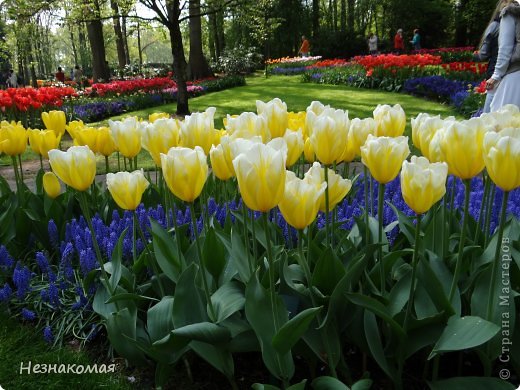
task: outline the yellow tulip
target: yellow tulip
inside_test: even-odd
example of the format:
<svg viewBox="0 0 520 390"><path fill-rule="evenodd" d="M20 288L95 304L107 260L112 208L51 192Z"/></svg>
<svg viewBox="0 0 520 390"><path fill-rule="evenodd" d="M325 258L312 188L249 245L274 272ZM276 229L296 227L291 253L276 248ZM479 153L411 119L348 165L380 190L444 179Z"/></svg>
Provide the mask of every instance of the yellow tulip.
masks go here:
<svg viewBox="0 0 520 390"><path fill-rule="evenodd" d="M284 218L288 224L297 229L303 229L312 223L316 217L320 203L321 197L322 199L327 184L324 182L319 186L314 185L296 177L293 171L287 171L286 176L284 194L278 206Z"/></svg>
<svg viewBox="0 0 520 390"><path fill-rule="evenodd" d="M303 152L304 148L304 143L301 129L297 131L287 130L283 137L287 144L288 152L287 156L286 167L290 167L296 163L300 157Z"/></svg>
<svg viewBox="0 0 520 390"><path fill-rule="evenodd" d="M436 132L445 126L448 122L447 120L443 120L438 116L429 116L426 114L419 114L423 117L417 117L414 122L414 119L412 119L412 137L414 145L421 151L421 153L431 161L432 161L429 155L430 143Z"/></svg>
<svg viewBox="0 0 520 390"><path fill-rule="evenodd" d="M294 131L296 131L300 129L304 129L305 125L306 112L304 111L300 111L302 112L289 112L288 115L288 128Z"/></svg>
<svg viewBox="0 0 520 390"><path fill-rule="evenodd" d="M210 154L210 159L211 163L212 171L215 176L221 180L227 180L234 176L234 170L230 166L226 157L226 152L224 144L219 144L219 145L211 147Z"/></svg>
<svg viewBox="0 0 520 390"><path fill-rule="evenodd" d="M330 165L335 162L339 162L344 152L347 145L350 122L348 118L348 112L340 110L327 109L314 120L312 131L310 138L311 144L317 159L326 165Z"/></svg>
<svg viewBox="0 0 520 390"><path fill-rule="evenodd" d="M141 203L142 195L149 185L148 181L144 176L142 169L131 172L127 172L107 173L106 180L107 188L115 201L119 207L125 210L135 210L140 203Z"/></svg>
<svg viewBox="0 0 520 390"><path fill-rule="evenodd" d="M520 186L520 128L508 128L497 133L489 132L485 135L483 143L483 156L488 174L496 185L505 191L511 191Z"/></svg>
<svg viewBox="0 0 520 390"><path fill-rule="evenodd" d="M72 138L76 138L76 131L83 129L85 126L85 124L80 120L76 120L68 123L65 127L67 131L70 135Z"/></svg>
<svg viewBox="0 0 520 390"><path fill-rule="evenodd" d="M174 147L169 150L167 154L161 154L161 165L165 181L172 193L180 199L187 202L193 202L200 194L207 179L208 173L208 166L206 156L203 150L199 145L193 149L182 147Z"/></svg>
<svg viewBox="0 0 520 390"><path fill-rule="evenodd" d="M13 122L2 121L0 124L0 151L10 156L16 156L24 153L27 146L27 134L26 129L22 126L20 122Z"/></svg>
<svg viewBox="0 0 520 390"><path fill-rule="evenodd" d="M30 145L32 150L43 157L48 159L48 150L59 148L58 147L62 136L56 136L55 132L51 130L45 130L31 129L27 131Z"/></svg>
<svg viewBox="0 0 520 390"><path fill-rule="evenodd" d="M65 152L55 149L48 152L50 165L54 173L67 185L79 191L83 191L89 188L93 182L96 174L96 161L94 153L86 146L72 146Z"/></svg>
<svg viewBox="0 0 520 390"><path fill-rule="evenodd" d="M377 124L376 133L377 136L397 137L403 135L406 125L406 116L404 111L400 105L396 103L393 107L388 105L378 105L373 112L373 116Z"/></svg>
<svg viewBox="0 0 520 390"><path fill-rule="evenodd" d="M149 114L148 122L153 123L158 119L170 119L170 114L163 112L157 112L159 113L155 113Z"/></svg>
<svg viewBox="0 0 520 390"><path fill-rule="evenodd" d="M141 136L142 147L148 151L152 157L156 165L160 167L161 165L161 160L160 153L167 153L170 148L179 145L180 129L176 120L167 118L160 118L151 123L147 124L143 128Z"/></svg>
<svg viewBox="0 0 520 390"><path fill-rule="evenodd" d="M307 138L304 143L304 157L306 162L311 163L316 161L316 157L314 151L310 138Z"/></svg>
<svg viewBox="0 0 520 390"><path fill-rule="evenodd" d="M77 128L74 132L75 136L74 137L74 146L88 146L94 153L98 153L97 146L97 139L98 129L96 128L86 126L82 128Z"/></svg>
<svg viewBox="0 0 520 390"><path fill-rule="evenodd" d="M478 126L478 123L465 121L466 122L450 122L442 133L442 137L440 141L440 147L443 160L448 163L449 173L454 175L462 179L469 179L479 174L484 168L484 162L482 149L483 141L486 130L483 126Z"/></svg>
<svg viewBox="0 0 520 390"><path fill-rule="evenodd" d="M110 120L108 121L111 132L117 148L124 157L132 158L138 155L141 149L141 135L140 126L141 126L136 117L130 117L120 121L114 121Z"/></svg>
<svg viewBox="0 0 520 390"><path fill-rule="evenodd" d="M404 161L402 165L402 169L400 178L402 194L407 205L418 214L425 213L437 202L443 197L446 191L446 181L448 170L448 166L445 162L437 163L430 163L427 158L423 157L411 156L411 162Z"/></svg>
<svg viewBox="0 0 520 390"><path fill-rule="evenodd" d="M428 145L428 151L424 150L423 155L427 157L430 162L440 162L445 161L442 151L441 147L441 143L443 139L445 131L444 127L435 132L431 138ZM423 145L423 148L426 148L426 145Z"/></svg>
<svg viewBox="0 0 520 390"><path fill-rule="evenodd" d="M48 112L42 112L41 117L45 126L49 130L53 130L56 134L56 136L61 136L64 134L66 126L66 117L64 111L52 110Z"/></svg>
<svg viewBox="0 0 520 390"><path fill-rule="evenodd" d="M233 165L233 161L238 155L242 153L246 153L254 144L258 143L262 143L262 137L257 136L250 138L246 139L242 138L232 139L231 138L227 139L222 138L221 144L229 145L229 157L232 165Z"/></svg>
<svg viewBox="0 0 520 390"><path fill-rule="evenodd" d="M220 129L220 130L215 129L214 134L214 136L212 142L212 146L216 146L220 144L221 143L221 139L225 136L228 136L228 132L224 129Z"/></svg>
<svg viewBox="0 0 520 390"><path fill-rule="evenodd" d="M375 135L377 124L373 118L367 118L363 119L355 118L351 121L348 137L348 142L349 146L357 156L361 155L360 149L364 144L369 134Z"/></svg>
<svg viewBox="0 0 520 390"><path fill-rule="evenodd" d="M96 141L96 146L97 152L106 157L110 156L113 153L117 150L116 146L109 127L99 127L98 129Z"/></svg>
<svg viewBox="0 0 520 390"><path fill-rule="evenodd" d="M232 161L238 181L239 189L243 200L248 207L255 211L267 212L278 204L281 200L284 193L286 169L285 171L286 148L276 148L270 145L266 145L259 143L254 143L245 153L241 153ZM275 140L281 140L285 143L281 137Z"/></svg>
<svg viewBox="0 0 520 390"><path fill-rule="evenodd" d="M385 184L393 180L398 174L403 162L410 153L408 142L408 137L401 136L397 137L376 137L370 134L365 143L361 148L361 153L362 163L369 168L371 175L380 183Z"/></svg>
<svg viewBox="0 0 520 390"><path fill-rule="evenodd" d="M266 119L268 129L272 138L283 137L288 126L288 116L287 107L286 103L279 99L280 98L276 98L266 103L258 100L256 101L257 113L262 116Z"/></svg>
<svg viewBox="0 0 520 390"><path fill-rule="evenodd" d="M50 172L46 172L43 176L43 187L45 192L50 198L54 199L60 195L61 191L61 186L57 177L54 173Z"/></svg>
<svg viewBox="0 0 520 390"><path fill-rule="evenodd" d="M226 127L229 135L234 139L242 138L249 139L257 136L261 137L263 142L267 142L271 139L271 135L267 126L267 121L265 117L256 114L252 112L244 112L237 116L232 117L228 115Z"/></svg>
<svg viewBox="0 0 520 390"><path fill-rule="evenodd" d="M195 113L186 117L185 120L181 124L181 130L180 141L183 146L189 148L194 148L199 145L207 156L213 143L215 129L214 126L214 116L216 109L215 107L209 107L202 113Z"/></svg>
<svg viewBox="0 0 520 390"><path fill-rule="evenodd" d="M325 106L321 102L317 101L312 101L310 105L306 109L306 113L304 125L304 136L309 137L312 133L313 124L316 117L322 114L325 109L330 109L330 105Z"/></svg>
<svg viewBox="0 0 520 390"><path fill-rule="evenodd" d="M351 180L342 178L342 176L336 173L332 169L328 168L328 181L329 203L329 211L333 210L337 204L341 202L348 193L352 187L352 183ZM316 187L322 186L320 185L325 182L325 174L324 170L318 162L314 162L310 169L305 173L304 180ZM326 210L326 203L324 193L320 200L319 210L325 212Z"/></svg>

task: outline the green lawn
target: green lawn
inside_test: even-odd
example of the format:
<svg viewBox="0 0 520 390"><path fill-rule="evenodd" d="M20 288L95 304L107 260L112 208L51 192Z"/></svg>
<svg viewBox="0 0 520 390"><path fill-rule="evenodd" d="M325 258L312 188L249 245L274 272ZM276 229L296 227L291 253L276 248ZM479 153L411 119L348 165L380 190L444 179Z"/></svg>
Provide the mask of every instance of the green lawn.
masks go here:
<svg viewBox="0 0 520 390"><path fill-rule="evenodd" d="M0 386L6 390L17 389L31 390L50 389L98 389L109 388L115 390L129 389L133 388L122 375L119 368L113 373L98 374L92 373L78 375L73 373L65 374L50 373L46 374L27 373L27 369L20 374L21 362L26 368L30 360L33 371L35 364L59 365L63 364L67 365L74 364L86 367L95 363L93 359L89 357L82 351L75 351L69 347L65 347L58 350L52 350L43 340L41 332L35 332L36 328L30 325L24 325L16 320L7 318L7 314L0 309Z"/></svg>
<svg viewBox="0 0 520 390"><path fill-rule="evenodd" d="M443 116L458 115L452 107L404 94L340 86L309 83L302 83L299 76L272 76L268 78L256 76L247 78L247 85L201 96L188 100L191 112L203 111L210 106L216 107L216 128L222 127L222 119L228 114L239 114L246 111L256 112L256 100L267 101L277 97L286 102L289 111L304 111L313 100L318 100L335 108L348 110L350 118L358 117L363 118L370 117L377 104L401 104L407 115L408 120L422 112ZM154 112L175 112L176 108L175 103L143 110L135 111L113 119L117 119L130 114L145 117Z"/></svg>

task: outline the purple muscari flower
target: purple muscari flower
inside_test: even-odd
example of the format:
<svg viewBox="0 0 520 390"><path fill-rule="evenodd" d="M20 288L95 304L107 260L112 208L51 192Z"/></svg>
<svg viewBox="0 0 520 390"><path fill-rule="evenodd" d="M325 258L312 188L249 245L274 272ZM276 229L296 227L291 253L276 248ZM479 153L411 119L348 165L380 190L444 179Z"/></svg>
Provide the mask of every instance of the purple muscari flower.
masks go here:
<svg viewBox="0 0 520 390"><path fill-rule="evenodd" d="M60 305L59 292L59 290L55 283L50 283L45 297L48 302L55 307Z"/></svg>
<svg viewBox="0 0 520 390"><path fill-rule="evenodd" d="M75 291L79 298L79 300L75 302L72 306L73 311L74 310L78 310L86 306L88 302L88 301L83 292L83 289L79 285L75 287Z"/></svg>
<svg viewBox="0 0 520 390"><path fill-rule="evenodd" d="M55 248L58 248L60 240L59 239L59 235L57 227L53 219L50 219L48 225L48 233L51 245Z"/></svg>
<svg viewBox="0 0 520 390"><path fill-rule="evenodd" d="M74 280L74 271L72 267L72 260L74 249L72 243L68 242L64 247L62 252L62 256L60 264L60 271L64 274L66 279L70 281Z"/></svg>
<svg viewBox="0 0 520 390"><path fill-rule="evenodd" d="M17 295L18 299L23 300L27 294L30 290L30 280L32 275L30 270L26 266L22 267L20 263L17 263L16 268L14 269L12 278L14 284L17 289Z"/></svg>
<svg viewBox="0 0 520 390"><path fill-rule="evenodd" d="M12 289L6 282L2 288L0 288L0 303L5 301L9 300L12 294Z"/></svg>
<svg viewBox="0 0 520 390"><path fill-rule="evenodd" d="M48 260L46 256L43 252L40 251L36 253L36 261L42 273L47 274L50 270L50 268Z"/></svg>
<svg viewBox="0 0 520 390"><path fill-rule="evenodd" d="M8 252L5 246L1 244L0 249L0 269L7 270L13 267L14 263L13 259Z"/></svg>
<svg viewBox="0 0 520 390"><path fill-rule="evenodd" d="M98 263L96 257L92 248L88 248L80 252L79 257L81 273L84 278L89 272L98 267Z"/></svg>
<svg viewBox="0 0 520 390"><path fill-rule="evenodd" d="M46 326L43 331L43 337L46 342L50 344L54 341L54 338L51 327L50 326Z"/></svg>
<svg viewBox="0 0 520 390"><path fill-rule="evenodd" d="M23 308L21 312L22 317L26 320L28 321L32 321L36 319L36 314L32 311L25 308Z"/></svg>

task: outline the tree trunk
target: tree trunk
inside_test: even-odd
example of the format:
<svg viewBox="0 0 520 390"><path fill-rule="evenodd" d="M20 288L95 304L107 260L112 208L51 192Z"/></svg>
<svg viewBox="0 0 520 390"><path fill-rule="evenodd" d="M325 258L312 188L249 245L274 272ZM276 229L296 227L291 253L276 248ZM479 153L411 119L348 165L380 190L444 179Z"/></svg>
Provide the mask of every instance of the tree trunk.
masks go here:
<svg viewBox="0 0 520 390"><path fill-rule="evenodd" d="M93 1L93 9L89 10L91 11L92 19L87 22L87 30L92 56L92 64L93 78L94 82L98 82L100 80L109 80L108 69L106 62L106 57L103 32L103 26L100 19L99 20L100 14L99 4L97 0Z"/></svg>
<svg viewBox="0 0 520 390"><path fill-rule="evenodd" d="M463 12L468 2L467 0L461 0L458 6L455 6L455 45L459 47L466 46L468 39L467 33L468 27L465 19L464 18Z"/></svg>
<svg viewBox="0 0 520 390"><path fill-rule="evenodd" d="M111 8L113 12L113 25L116 41L116 45L118 60L118 65L121 70L126 64L126 56L124 42L119 15L119 8L117 0L110 0Z"/></svg>
<svg viewBox="0 0 520 390"><path fill-rule="evenodd" d="M217 34L216 15L212 13L208 15L208 26L209 30L208 39L208 44L210 52L211 58L215 62L220 55L220 50L217 50L218 42Z"/></svg>
<svg viewBox="0 0 520 390"><path fill-rule="evenodd" d="M167 2L168 19L169 23L168 28L170 36L173 59L173 64L174 74L177 85L177 115L188 115L190 114L188 102L188 97L186 81L186 62L182 40L182 35L179 20L180 13L179 0L171 0Z"/></svg>
<svg viewBox="0 0 520 390"><path fill-rule="evenodd" d="M200 11L200 0L190 0L189 10L190 20L189 18L190 47L188 73L188 78L193 80L207 77L213 75L204 56L202 45L202 35Z"/></svg>
<svg viewBox="0 0 520 390"><path fill-rule="evenodd" d="M122 16L122 29L123 39L125 51L126 58L125 59L125 64L130 64L130 58L128 42L127 35L127 20L126 16Z"/></svg>
<svg viewBox="0 0 520 390"><path fill-rule="evenodd" d="M79 44L80 54L81 67L85 70L90 67L90 62L91 64L89 52L87 48L85 33L84 28L84 24L82 24L78 26L78 38ZM76 65L80 65L80 64L76 63Z"/></svg>
<svg viewBox="0 0 520 390"><path fill-rule="evenodd" d="M347 32L346 31L346 0L341 0L340 18L340 31L343 33Z"/></svg>
<svg viewBox="0 0 520 390"><path fill-rule="evenodd" d="M216 33L217 43L217 57L221 56L226 46L225 44L224 25L224 10L220 10L220 11L216 13L216 27L217 35Z"/></svg>
<svg viewBox="0 0 520 390"><path fill-rule="evenodd" d="M138 46L139 66L139 71L141 72L142 67L143 63L143 55L142 57L143 51L141 43L141 35L140 24L138 20L137 22L137 42Z"/></svg>
<svg viewBox="0 0 520 390"><path fill-rule="evenodd" d="M355 0L347 0L348 18L347 29L349 37L353 37L354 35L355 27L354 29L355 11Z"/></svg>
<svg viewBox="0 0 520 390"><path fill-rule="evenodd" d="M320 18L320 1L318 0L313 0L312 5L312 30L313 38L316 39L316 38L319 34Z"/></svg>

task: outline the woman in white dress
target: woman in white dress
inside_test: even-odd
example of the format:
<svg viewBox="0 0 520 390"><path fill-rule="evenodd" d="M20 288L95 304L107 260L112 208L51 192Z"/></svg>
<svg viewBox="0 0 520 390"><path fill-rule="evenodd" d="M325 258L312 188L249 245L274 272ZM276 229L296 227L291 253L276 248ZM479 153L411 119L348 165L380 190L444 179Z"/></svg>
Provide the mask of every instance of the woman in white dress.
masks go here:
<svg viewBox="0 0 520 390"><path fill-rule="evenodd" d="M499 46L497 61L494 73L486 83L487 90L495 90L494 96L491 105L491 112L497 111L503 106L507 104L514 104L520 107L520 46L518 43L520 39L520 0L502 0L503 8L501 14L499 38L498 40Z"/></svg>

